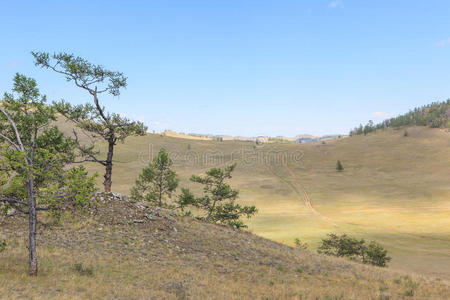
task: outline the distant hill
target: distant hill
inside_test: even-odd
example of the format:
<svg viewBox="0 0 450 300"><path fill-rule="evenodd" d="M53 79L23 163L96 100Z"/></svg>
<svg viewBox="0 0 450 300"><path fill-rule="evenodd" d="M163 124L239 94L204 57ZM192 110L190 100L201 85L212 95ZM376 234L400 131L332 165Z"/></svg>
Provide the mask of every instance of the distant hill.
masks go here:
<svg viewBox="0 0 450 300"><path fill-rule="evenodd" d="M202 135L194 135L190 134L178 133L174 131L170 130L167 130L163 132L162 135L172 137L189 139L200 140L211 140L212 138L208 136Z"/></svg>
<svg viewBox="0 0 450 300"><path fill-rule="evenodd" d="M318 142L322 141L327 140L337 139L343 136L339 134L332 134L320 136L316 136L308 134L303 134L292 137L280 136L273 137L267 136L258 136L254 137L244 136L219 135L209 134L189 133L187 134L170 130L167 130L159 134L166 136L186 139L205 140L230 141L263 142L261 143L274 142L292 142L301 143Z"/></svg>
<svg viewBox="0 0 450 300"><path fill-rule="evenodd" d="M350 135L357 135L366 134L373 131L391 127L398 128L404 126L427 126L433 128L450 128L450 98L446 101L440 102L436 102L420 107L414 109L405 114L388 119L378 124L374 124L371 119L364 127L362 124L350 131Z"/></svg>
<svg viewBox="0 0 450 300"><path fill-rule="evenodd" d="M317 136L305 135L299 136L295 141L295 142L300 143L319 142L321 141L337 139L342 137L342 135L341 135L335 134L337 135L327 135L316 137Z"/></svg>

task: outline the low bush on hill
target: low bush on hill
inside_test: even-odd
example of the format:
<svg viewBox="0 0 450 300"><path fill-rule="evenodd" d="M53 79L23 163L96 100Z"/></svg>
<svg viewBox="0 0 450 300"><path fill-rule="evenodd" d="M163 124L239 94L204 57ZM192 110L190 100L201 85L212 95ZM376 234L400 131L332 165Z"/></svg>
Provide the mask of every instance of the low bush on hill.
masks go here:
<svg viewBox="0 0 450 300"><path fill-rule="evenodd" d="M350 237L345 234L341 235L331 233L324 239L322 239L322 243L318 249L318 253L340 257L344 257L367 264L383 267L387 266L387 263L392 259L387 255L387 251L379 244L374 241L368 243L363 239L358 239Z"/></svg>

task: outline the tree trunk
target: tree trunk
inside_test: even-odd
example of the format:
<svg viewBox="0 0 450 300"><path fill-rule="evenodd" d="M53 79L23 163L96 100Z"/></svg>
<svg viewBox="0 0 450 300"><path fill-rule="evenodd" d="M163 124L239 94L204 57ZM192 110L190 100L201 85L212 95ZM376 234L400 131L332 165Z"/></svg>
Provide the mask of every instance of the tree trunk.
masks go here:
<svg viewBox="0 0 450 300"><path fill-rule="evenodd" d="M160 183L159 188L159 207L162 207L162 186Z"/></svg>
<svg viewBox="0 0 450 300"><path fill-rule="evenodd" d="M105 169L106 167L104 178L105 178L104 183L104 191L108 193L111 192L112 180L112 174L113 162L112 162L115 140L113 139L109 139L108 142L108 150L107 157L105 165Z"/></svg>
<svg viewBox="0 0 450 300"><path fill-rule="evenodd" d="M216 195L214 199L213 205L212 206L206 218L206 220L208 223L215 207L217 201L218 201L222 200L220 195ZM217 190L220 191L220 188L225 178L223 176L220 180L220 181L217 186Z"/></svg>
<svg viewBox="0 0 450 300"><path fill-rule="evenodd" d="M29 276L36 276L38 271L38 263L36 247L36 225L37 221L36 212L36 202L34 194L34 184L33 179L34 178L30 177L27 182L27 188L29 208Z"/></svg>
<svg viewBox="0 0 450 300"><path fill-rule="evenodd" d="M216 203L219 199L219 197L216 197L210 210L206 218L206 220L208 223L215 207Z"/></svg>

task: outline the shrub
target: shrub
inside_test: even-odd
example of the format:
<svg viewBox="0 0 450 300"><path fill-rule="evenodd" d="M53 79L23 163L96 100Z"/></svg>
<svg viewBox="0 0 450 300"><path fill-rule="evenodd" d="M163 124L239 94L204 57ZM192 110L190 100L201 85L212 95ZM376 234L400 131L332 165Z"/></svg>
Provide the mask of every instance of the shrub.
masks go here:
<svg viewBox="0 0 450 300"><path fill-rule="evenodd" d="M307 243L303 242L298 238L295 238L295 247L303 250L307 250L308 248L309 247Z"/></svg>
<svg viewBox="0 0 450 300"><path fill-rule="evenodd" d="M69 212L73 215L87 213L89 210L97 205L97 200L94 196L97 191L95 184L95 180L99 174L96 173L91 177L84 166L79 166L68 169L61 177L57 184L48 185L37 198L39 202L47 205L49 209L49 217L56 223L60 222L64 212Z"/></svg>
<svg viewBox="0 0 450 300"><path fill-rule="evenodd" d="M323 254L335 256L340 257L345 257L356 260L361 257L362 252L365 241L363 240L358 240L354 238L350 237L345 234L339 236L331 232L326 239L322 239L322 244L318 247L318 252Z"/></svg>
<svg viewBox="0 0 450 300"><path fill-rule="evenodd" d="M371 241L366 247L365 245L365 250L363 262L365 263L383 267L385 267L387 263L391 260L391 258L387 256L387 250L386 250L379 244L373 241Z"/></svg>
<svg viewBox="0 0 450 300"><path fill-rule="evenodd" d="M375 266L385 267L391 258L387 256L387 251L379 244L374 241L372 241L367 245L364 239L358 239L350 237L345 234L339 236L331 232L326 239L322 239L322 243L318 249L318 253L340 257L344 257L367 264L377 265Z"/></svg>

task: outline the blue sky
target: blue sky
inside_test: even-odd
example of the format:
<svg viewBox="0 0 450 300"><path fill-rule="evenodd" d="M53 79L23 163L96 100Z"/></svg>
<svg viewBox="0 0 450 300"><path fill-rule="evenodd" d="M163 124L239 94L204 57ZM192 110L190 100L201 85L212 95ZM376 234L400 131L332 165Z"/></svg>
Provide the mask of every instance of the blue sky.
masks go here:
<svg viewBox="0 0 450 300"><path fill-rule="evenodd" d="M347 0L283 1L247 0L161 1L0 1L0 92L10 91L14 74L18 72L36 78L42 92L52 100L65 99L73 103L92 101L85 92L77 89L56 74L34 67L30 51L70 52L111 69L124 72L128 79L128 87L119 98L106 97L100 100L111 110L145 122L151 131L169 129L186 132L244 135L281 135L347 133L349 129L370 119L378 121L430 102L450 98L450 1L351 1Z"/></svg>

